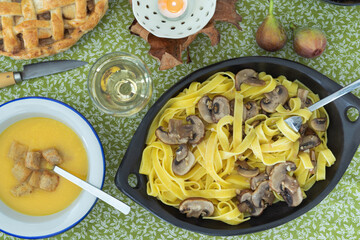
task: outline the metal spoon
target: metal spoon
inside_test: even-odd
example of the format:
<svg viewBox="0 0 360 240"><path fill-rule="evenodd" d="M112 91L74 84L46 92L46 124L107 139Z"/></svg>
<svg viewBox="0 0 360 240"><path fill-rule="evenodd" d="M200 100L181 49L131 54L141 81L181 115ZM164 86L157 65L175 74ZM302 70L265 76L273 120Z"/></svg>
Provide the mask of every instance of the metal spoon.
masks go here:
<svg viewBox="0 0 360 240"><path fill-rule="evenodd" d="M56 173L73 183L90 193L96 197L102 200L115 208L125 214L128 214L130 211L130 207L117 199L109 195L101 190L86 182L80 179L59 167L55 166L53 170Z"/></svg>
<svg viewBox="0 0 360 240"><path fill-rule="evenodd" d="M328 96L308 107L308 111L309 110L312 112L325 105L348 93L359 87L360 87L360 79L359 79L354 82L339 90ZM302 118L299 116L293 116L288 118L284 121L296 132L298 132L302 124Z"/></svg>

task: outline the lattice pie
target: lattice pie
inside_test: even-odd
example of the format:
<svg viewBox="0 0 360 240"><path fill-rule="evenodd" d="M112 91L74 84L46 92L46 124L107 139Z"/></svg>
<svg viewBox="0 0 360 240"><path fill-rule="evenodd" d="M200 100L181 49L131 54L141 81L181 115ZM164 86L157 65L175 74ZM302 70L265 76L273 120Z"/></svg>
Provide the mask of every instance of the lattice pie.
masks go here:
<svg viewBox="0 0 360 240"><path fill-rule="evenodd" d="M48 56L66 50L77 42L82 35L94 28L105 13L108 7L108 0L0 0L0 15L1 19L0 26L0 54L18 59L27 59Z"/></svg>

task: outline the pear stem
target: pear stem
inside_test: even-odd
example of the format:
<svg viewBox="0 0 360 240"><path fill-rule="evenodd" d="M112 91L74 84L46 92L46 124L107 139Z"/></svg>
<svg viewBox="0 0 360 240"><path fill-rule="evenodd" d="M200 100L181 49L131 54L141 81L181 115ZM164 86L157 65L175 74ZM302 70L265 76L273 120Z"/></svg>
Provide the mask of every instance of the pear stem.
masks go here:
<svg viewBox="0 0 360 240"><path fill-rule="evenodd" d="M270 4L269 5L269 15L273 15L273 4L274 6L273 0L269 0Z"/></svg>

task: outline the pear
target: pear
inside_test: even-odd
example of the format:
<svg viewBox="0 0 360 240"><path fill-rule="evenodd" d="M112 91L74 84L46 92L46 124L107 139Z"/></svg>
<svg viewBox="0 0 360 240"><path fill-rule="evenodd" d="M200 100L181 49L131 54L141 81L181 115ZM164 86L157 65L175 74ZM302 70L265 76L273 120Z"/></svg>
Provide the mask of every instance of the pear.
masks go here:
<svg viewBox="0 0 360 240"><path fill-rule="evenodd" d="M306 58L314 58L319 56L323 53L325 49L327 44L327 40L324 33L319 29L318 28L304 27L296 28L296 26L292 25L291 26L291 27L294 31L294 40L293 44L295 52L299 55Z"/></svg>
<svg viewBox="0 0 360 240"><path fill-rule="evenodd" d="M279 50L284 47L285 44L287 39L286 33L280 22L277 20L273 14L273 0L270 0L269 11L269 13L259 27L256 33L256 41L259 46L265 50L273 52Z"/></svg>

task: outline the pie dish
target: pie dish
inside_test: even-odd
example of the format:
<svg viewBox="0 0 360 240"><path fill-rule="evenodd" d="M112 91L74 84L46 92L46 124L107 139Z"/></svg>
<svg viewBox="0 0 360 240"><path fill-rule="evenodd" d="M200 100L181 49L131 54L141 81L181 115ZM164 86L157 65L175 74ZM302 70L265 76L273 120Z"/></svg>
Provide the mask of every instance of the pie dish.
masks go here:
<svg viewBox="0 0 360 240"><path fill-rule="evenodd" d="M105 13L108 7L108 0L5 0L0 3L0 54L11 57L15 59L29 59L43 57L55 54L66 50L75 44L80 38L83 35L94 28L98 23Z"/></svg>

